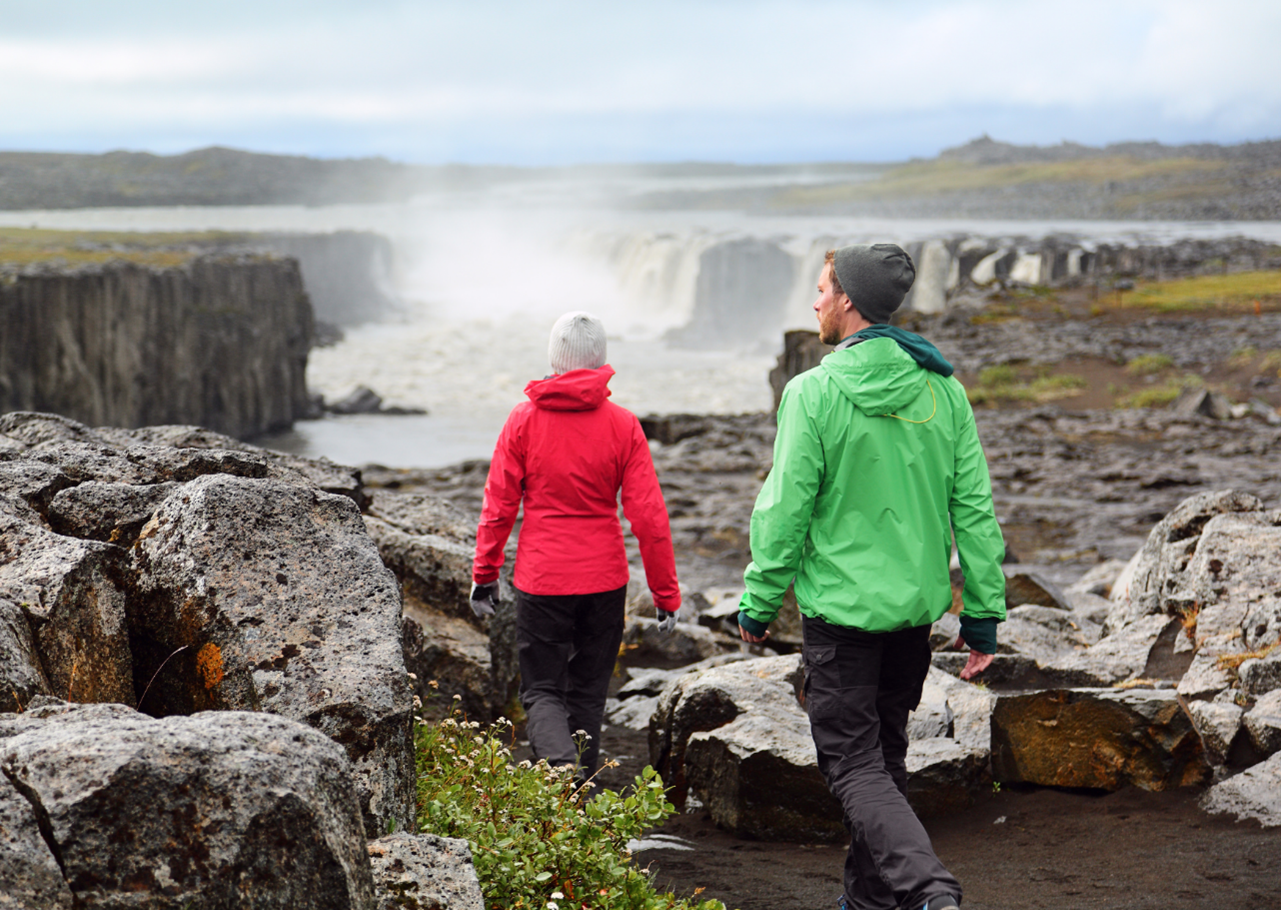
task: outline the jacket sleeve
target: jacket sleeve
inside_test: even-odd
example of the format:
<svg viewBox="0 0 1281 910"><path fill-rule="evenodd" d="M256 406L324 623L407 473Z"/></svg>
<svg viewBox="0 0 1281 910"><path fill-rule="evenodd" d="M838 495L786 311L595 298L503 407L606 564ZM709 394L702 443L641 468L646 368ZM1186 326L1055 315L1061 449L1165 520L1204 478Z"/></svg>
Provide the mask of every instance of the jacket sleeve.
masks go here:
<svg viewBox="0 0 1281 910"><path fill-rule="evenodd" d="M472 580L477 584L486 584L497 580L505 558L504 550L517 516L524 491L525 467L525 455L520 427L522 423L514 410L507 420L497 442L485 484L482 510L478 528Z"/></svg>
<svg viewBox="0 0 1281 910"><path fill-rule="evenodd" d="M750 544L752 559L744 574L746 590L740 603L741 612L760 623L767 624L777 616L786 590L793 580L800 566L818 491L824 475L825 463L818 425L794 382L784 390L777 417L778 430L774 448L774 464L757 498L750 522Z"/></svg>
<svg viewBox="0 0 1281 910"><path fill-rule="evenodd" d="M681 607L681 595L677 578L669 518L653 464L648 444L638 420L633 417L631 435L621 487L621 496L624 513L638 542L648 584L657 609L674 612Z"/></svg>
<svg viewBox="0 0 1281 910"><path fill-rule="evenodd" d="M975 619L992 618L1002 622L1005 618L1005 577L1001 567L1005 549L1001 530L995 516L988 467L978 436L972 409L962 393L957 409L957 435L954 482L949 508L953 531L965 580L963 594L963 615Z"/></svg>

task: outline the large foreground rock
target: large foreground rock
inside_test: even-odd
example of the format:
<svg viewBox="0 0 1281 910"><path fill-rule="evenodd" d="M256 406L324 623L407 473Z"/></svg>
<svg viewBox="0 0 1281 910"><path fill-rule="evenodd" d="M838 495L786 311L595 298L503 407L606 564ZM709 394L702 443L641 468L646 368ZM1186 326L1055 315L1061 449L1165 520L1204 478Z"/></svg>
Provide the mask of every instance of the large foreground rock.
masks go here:
<svg viewBox="0 0 1281 910"><path fill-rule="evenodd" d="M1202 783L1209 773L1199 738L1173 690L1128 689L1074 689L999 696L992 717L992 775L997 781L1114 791L1128 784L1155 791Z"/></svg>
<svg viewBox="0 0 1281 910"><path fill-rule="evenodd" d="M368 503L358 472L329 463L271 453L195 427L90 428L55 414L13 413L0 415L0 638L7 651L0 663L1 707L20 709L38 693L75 701L131 704L152 715L188 714L209 709L266 710L309 723L343 745L355 770L371 834L412 825L411 691L403 659L400 593L364 526L359 507Z"/></svg>
<svg viewBox="0 0 1281 910"><path fill-rule="evenodd" d="M401 653L400 601L394 577L383 564L351 499L280 481L210 475L196 479L166 499L142 532L133 552L137 596L131 617L138 641L139 680L155 677L141 707L157 714L185 714L205 710L265 710L305 722L343 744L360 780L366 824L371 833L385 831L390 820L402 828L413 827L412 699Z"/></svg>
<svg viewBox="0 0 1281 910"><path fill-rule="evenodd" d="M24 715L0 715L0 812L6 836L0 839L1 907L46 908L259 908L347 910L369 907L374 896L360 812L344 751L328 737L292 721L271 715L224 712L154 720L120 705L74 705L40 698Z"/></svg>

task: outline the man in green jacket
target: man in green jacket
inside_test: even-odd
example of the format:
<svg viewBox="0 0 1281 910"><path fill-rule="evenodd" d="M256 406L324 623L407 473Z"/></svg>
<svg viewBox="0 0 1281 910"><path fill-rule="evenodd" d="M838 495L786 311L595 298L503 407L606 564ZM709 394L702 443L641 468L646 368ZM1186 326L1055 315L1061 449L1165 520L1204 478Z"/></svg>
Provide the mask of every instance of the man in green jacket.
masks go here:
<svg viewBox="0 0 1281 910"><path fill-rule="evenodd" d="M751 521L751 553L739 615L740 635L749 642L764 641L788 586L793 584L803 623L806 704L821 771L843 808L851 837L841 907L862 910L945 910L959 906L962 888L934 854L928 836L907 802L907 719L919 702L931 659L929 628L952 604L949 567L954 538L965 578L959 645L971 648L962 678L970 679L988 667L996 650L996 627L1005 617L1002 536L994 515L988 470L965 391L938 350L922 337L887 324L915 280L911 258L894 244L852 245L828 253L814 306L823 342L837 346L817 367L789 381L780 402L773 467L758 497Z"/></svg>

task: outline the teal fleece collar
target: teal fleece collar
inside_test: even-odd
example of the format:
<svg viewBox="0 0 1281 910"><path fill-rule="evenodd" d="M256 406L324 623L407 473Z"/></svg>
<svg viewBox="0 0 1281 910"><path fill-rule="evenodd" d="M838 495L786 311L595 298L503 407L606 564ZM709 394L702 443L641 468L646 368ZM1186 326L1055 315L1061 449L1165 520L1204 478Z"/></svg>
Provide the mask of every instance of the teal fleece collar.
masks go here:
<svg viewBox="0 0 1281 910"><path fill-rule="evenodd" d="M874 338L891 338L922 367L945 377L953 375L954 369L934 345L921 336L898 327L882 324L878 324L864 328L842 340L836 347L837 350Z"/></svg>

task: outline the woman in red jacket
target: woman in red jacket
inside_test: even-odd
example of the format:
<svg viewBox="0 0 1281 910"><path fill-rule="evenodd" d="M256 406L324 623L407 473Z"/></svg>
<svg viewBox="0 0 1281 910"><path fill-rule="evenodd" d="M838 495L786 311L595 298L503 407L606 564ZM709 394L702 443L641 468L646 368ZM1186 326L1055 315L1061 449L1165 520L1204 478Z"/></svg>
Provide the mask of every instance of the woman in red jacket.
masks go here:
<svg viewBox="0 0 1281 910"><path fill-rule="evenodd" d="M492 613L505 546L523 499L524 511L514 570L521 702L528 718L527 734L535 755L554 765L576 765L580 781L591 777L597 763L604 706L623 631L628 565L618 513L618 495L639 544L646 576L663 629L672 628L681 602L668 518L647 442L635 415L607 400L613 369L605 364L606 340L602 322L585 312L562 315L552 329L548 353L553 375L525 386L528 401L514 407L499 437L487 479L473 571L472 603L479 616ZM574 738L578 730L589 736L580 754Z"/></svg>

